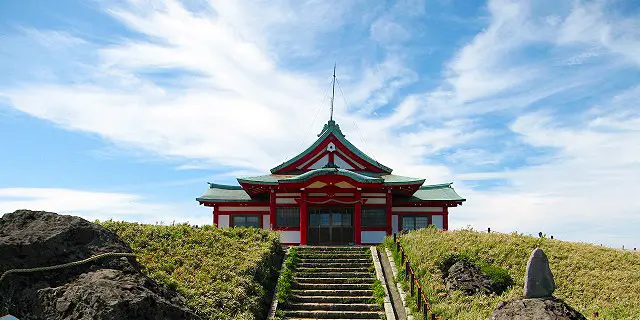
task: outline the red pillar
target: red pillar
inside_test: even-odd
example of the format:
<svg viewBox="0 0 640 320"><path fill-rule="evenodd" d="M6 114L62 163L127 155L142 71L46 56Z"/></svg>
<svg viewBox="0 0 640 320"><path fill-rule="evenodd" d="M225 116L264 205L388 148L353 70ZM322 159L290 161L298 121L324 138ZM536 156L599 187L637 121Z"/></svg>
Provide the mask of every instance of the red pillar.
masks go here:
<svg viewBox="0 0 640 320"><path fill-rule="evenodd" d="M361 213L362 209L361 196L361 191L357 189L356 194L356 198L357 202L355 203L354 216L354 243L357 245L361 244Z"/></svg>
<svg viewBox="0 0 640 320"><path fill-rule="evenodd" d="M218 220L219 216L218 211L218 206L214 206L213 213L213 222L216 227L218 227Z"/></svg>
<svg viewBox="0 0 640 320"><path fill-rule="evenodd" d="M443 228L444 230L448 230L448 208L446 205L444 208L443 224Z"/></svg>
<svg viewBox="0 0 640 320"><path fill-rule="evenodd" d="M387 190L386 199L386 231L387 235L391 235L392 233L392 195L391 190Z"/></svg>
<svg viewBox="0 0 640 320"><path fill-rule="evenodd" d="M270 192L270 228L272 231L276 224L276 209L275 204L276 196L275 189L271 189Z"/></svg>
<svg viewBox="0 0 640 320"><path fill-rule="evenodd" d="M305 190L301 190L300 216L300 245L306 245L307 243L308 221L307 202L307 195Z"/></svg>

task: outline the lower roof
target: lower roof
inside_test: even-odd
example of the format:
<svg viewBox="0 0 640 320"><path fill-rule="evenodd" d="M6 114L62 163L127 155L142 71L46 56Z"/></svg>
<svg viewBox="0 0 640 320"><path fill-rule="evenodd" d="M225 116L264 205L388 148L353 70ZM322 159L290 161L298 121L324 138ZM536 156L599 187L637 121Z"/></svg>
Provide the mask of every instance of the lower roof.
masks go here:
<svg viewBox="0 0 640 320"><path fill-rule="evenodd" d="M221 185L219 184L209 183L209 187L202 196L196 199L198 202L259 202L259 200L252 199L242 187L238 186ZM456 193L452 186L452 182L445 184L440 184L423 186L404 201L411 202L438 201L467 201Z"/></svg>

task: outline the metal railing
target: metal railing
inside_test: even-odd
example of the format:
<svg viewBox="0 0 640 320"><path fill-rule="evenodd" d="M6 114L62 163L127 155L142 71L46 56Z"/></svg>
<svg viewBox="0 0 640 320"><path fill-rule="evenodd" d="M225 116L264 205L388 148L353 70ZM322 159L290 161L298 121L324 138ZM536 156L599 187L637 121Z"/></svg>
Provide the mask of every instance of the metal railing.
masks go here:
<svg viewBox="0 0 640 320"><path fill-rule="evenodd" d="M405 272L404 274L405 280L409 281L410 295L412 298L417 288L416 301L416 305L417 311L422 311L424 315L424 320L439 320L440 318L435 315L424 294L424 291L421 286L409 261L404 249L401 244L398 238L396 232L393 235L393 241L395 245L397 251L400 255L401 260L401 264L404 266Z"/></svg>

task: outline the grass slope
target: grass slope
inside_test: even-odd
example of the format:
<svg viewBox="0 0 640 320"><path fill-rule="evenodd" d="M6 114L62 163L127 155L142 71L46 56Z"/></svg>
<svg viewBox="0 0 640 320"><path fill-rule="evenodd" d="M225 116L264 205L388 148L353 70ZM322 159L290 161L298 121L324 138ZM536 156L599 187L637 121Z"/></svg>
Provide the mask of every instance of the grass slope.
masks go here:
<svg viewBox="0 0 640 320"><path fill-rule="evenodd" d="M640 319L640 255L628 252L580 243L565 242L516 234L481 233L470 230L463 230L442 232L432 229L425 229L402 235L401 241L420 280L436 313L448 319L487 319L500 301L517 298L523 295L524 275L527 261L533 249L540 246L548 256L557 287L555 295L568 303L589 318L597 311L603 319ZM458 292L447 292L436 263L454 251L468 255L480 260L506 269L515 281L515 286L498 296L477 295L468 297ZM388 247L392 247L392 241L389 237L385 243Z"/></svg>
<svg viewBox="0 0 640 320"><path fill-rule="evenodd" d="M239 319L248 320L265 319L271 297L268 293L274 287L277 273L275 263L282 250L276 233L252 228L219 229L208 226L196 228L183 223L174 226L146 225L133 223L106 221L98 224L114 232L133 249L138 261L144 268L143 272L160 283L183 294L186 298L188 305L205 318L212 319Z"/></svg>

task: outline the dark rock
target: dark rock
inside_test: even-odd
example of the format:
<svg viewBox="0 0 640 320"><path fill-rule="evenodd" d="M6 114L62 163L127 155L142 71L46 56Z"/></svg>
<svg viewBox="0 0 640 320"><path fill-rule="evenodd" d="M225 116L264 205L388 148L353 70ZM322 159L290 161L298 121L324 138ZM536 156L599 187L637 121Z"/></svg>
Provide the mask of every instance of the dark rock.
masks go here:
<svg viewBox="0 0 640 320"><path fill-rule="evenodd" d="M551 270L550 270L548 258L542 249L536 248L532 253L528 262L525 275L524 298L544 298L551 297L555 289L555 284Z"/></svg>
<svg viewBox="0 0 640 320"><path fill-rule="evenodd" d="M522 298L500 303L492 315L491 320L587 320L584 316L561 300L553 297L551 298L536 298L530 299Z"/></svg>
<svg viewBox="0 0 640 320"><path fill-rule="evenodd" d="M78 266L55 270L20 274L8 274L0 284L0 314L11 314L22 320L35 319L200 319L197 315L186 307L184 298L176 292L169 291L141 273L139 264L132 258L103 258ZM99 226L77 217L39 211L21 210L4 215L0 220L0 273L10 269L44 267L82 260L94 255L109 252L131 252L130 247L111 232Z"/></svg>
<svg viewBox="0 0 640 320"><path fill-rule="evenodd" d="M445 280L447 289L451 290L453 289L462 291L468 295L472 295L478 293L490 294L495 292L495 283L488 275L482 272L478 266L465 260L460 260L454 264L449 268L448 275Z"/></svg>

